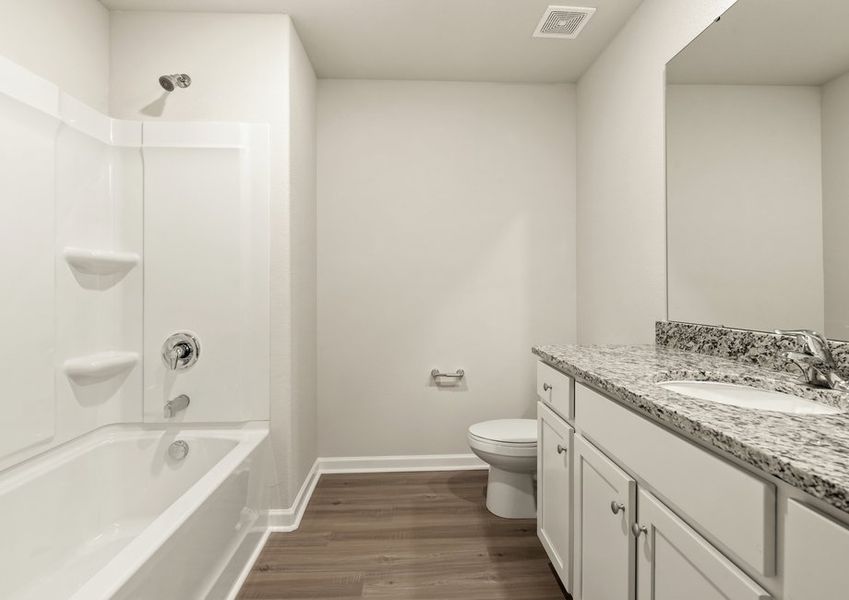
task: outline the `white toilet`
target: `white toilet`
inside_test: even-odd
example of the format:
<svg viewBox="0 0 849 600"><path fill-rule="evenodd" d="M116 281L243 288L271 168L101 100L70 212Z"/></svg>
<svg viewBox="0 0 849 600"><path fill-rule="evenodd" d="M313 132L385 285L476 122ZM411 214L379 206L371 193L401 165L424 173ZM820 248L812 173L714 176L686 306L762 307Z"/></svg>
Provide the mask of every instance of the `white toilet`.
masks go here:
<svg viewBox="0 0 849 600"><path fill-rule="evenodd" d="M531 419L504 419L481 422L471 426L468 431L468 439L471 449L477 456L490 465L486 503L488 510L499 517L508 518L536 518L535 488L534 475L537 464L537 422Z"/></svg>

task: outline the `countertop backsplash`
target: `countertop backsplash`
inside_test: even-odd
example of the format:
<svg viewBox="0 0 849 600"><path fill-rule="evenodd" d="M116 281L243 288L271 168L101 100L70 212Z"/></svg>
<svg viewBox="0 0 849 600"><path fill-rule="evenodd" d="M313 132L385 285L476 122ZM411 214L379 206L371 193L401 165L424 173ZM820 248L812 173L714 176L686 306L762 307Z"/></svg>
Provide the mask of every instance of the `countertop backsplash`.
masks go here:
<svg viewBox="0 0 849 600"><path fill-rule="evenodd" d="M656 334L655 341L657 346L731 359L773 370L799 373L799 368L782 356L783 352L789 351L804 352L804 346L794 336L780 336L769 332L669 321L657 321L656 326ZM849 379L849 342L829 340L831 349L838 366L838 372L844 379Z"/></svg>

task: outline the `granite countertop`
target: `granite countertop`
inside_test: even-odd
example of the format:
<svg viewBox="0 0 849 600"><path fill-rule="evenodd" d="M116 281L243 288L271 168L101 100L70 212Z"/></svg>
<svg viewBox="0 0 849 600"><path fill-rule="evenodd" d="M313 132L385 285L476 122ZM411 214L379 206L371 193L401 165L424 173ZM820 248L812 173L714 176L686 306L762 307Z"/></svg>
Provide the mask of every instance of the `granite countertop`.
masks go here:
<svg viewBox="0 0 849 600"><path fill-rule="evenodd" d="M849 410L849 394L830 390L820 390L803 385L795 375L766 369L734 360L656 346L592 346L548 345L533 348L533 352L548 364L605 393L642 414L688 437L730 454L744 462L849 513L849 412L833 415L797 415L748 409L693 399L658 387L656 382L678 379L691 379L732 382L789 393L840 407Z"/></svg>

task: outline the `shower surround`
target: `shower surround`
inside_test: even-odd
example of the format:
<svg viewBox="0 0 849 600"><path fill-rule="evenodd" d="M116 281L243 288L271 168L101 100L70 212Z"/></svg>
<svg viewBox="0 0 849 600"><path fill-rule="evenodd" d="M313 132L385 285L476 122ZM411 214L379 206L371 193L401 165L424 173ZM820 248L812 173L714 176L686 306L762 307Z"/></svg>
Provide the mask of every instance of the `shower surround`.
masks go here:
<svg viewBox="0 0 849 600"><path fill-rule="evenodd" d="M0 261L0 271L11 293L4 295L0 324L11 343L3 345L4 389L0 426L0 504L9 503L3 530L11 531L17 522L43 522L46 543L14 543L15 561L5 560L3 598L41 597L53 584L25 569L48 562L68 567L54 569L63 593L79 589L85 598L110 597L124 588L141 597L159 596L158 577L139 577L164 568L175 549L197 555L199 572L178 595L202 595L214 584L217 598L230 594L266 530L265 513L274 504L268 436L269 286L269 126L261 123L145 122L111 119L14 63L0 57L0 133L5 141L0 152L0 184L5 191L0 216L0 237L6 245ZM188 329L198 334L204 349L199 361L188 371L170 371L160 355L163 341L173 332ZM191 397L190 407L172 418L165 418L164 403L181 393ZM181 462L165 454L170 442L184 440L189 452ZM97 475L104 493L94 493L85 482L86 473ZM113 539L116 548L97 546L105 539ZM198 545L206 538L217 540L207 548Z"/></svg>

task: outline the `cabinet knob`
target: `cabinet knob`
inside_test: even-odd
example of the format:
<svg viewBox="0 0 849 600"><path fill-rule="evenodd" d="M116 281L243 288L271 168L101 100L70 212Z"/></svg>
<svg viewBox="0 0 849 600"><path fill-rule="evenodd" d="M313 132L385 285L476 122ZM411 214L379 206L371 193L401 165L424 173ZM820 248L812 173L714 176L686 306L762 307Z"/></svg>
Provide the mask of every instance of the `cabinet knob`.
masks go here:
<svg viewBox="0 0 849 600"><path fill-rule="evenodd" d="M567 451L566 448L561 445L558 444L557 447L557 452L558 454L562 454L566 452Z"/></svg>
<svg viewBox="0 0 849 600"><path fill-rule="evenodd" d="M553 389L553 388L554 387L547 383L544 383L543 386L543 390L547 392Z"/></svg>
<svg viewBox="0 0 849 600"><path fill-rule="evenodd" d="M631 525L631 530L635 538L639 538L641 534L647 533L647 528L644 526L642 526L635 522Z"/></svg>
<svg viewBox="0 0 849 600"><path fill-rule="evenodd" d="M615 515L624 510L625 509L625 505L621 503L619 503L614 500L610 502L610 508L613 514Z"/></svg>

